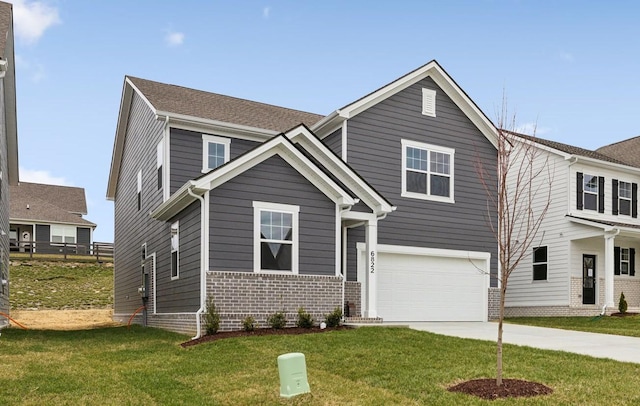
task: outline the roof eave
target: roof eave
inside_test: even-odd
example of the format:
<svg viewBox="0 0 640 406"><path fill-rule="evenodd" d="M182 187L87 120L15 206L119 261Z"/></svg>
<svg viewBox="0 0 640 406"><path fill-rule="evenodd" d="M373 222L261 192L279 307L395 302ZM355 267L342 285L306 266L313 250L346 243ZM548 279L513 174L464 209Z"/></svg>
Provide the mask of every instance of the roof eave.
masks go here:
<svg viewBox="0 0 640 406"><path fill-rule="evenodd" d="M259 141L264 141L278 134L280 131L270 130L220 121L208 119L165 111L155 111L156 118L163 121L168 119L169 124L182 125L197 127L204 131L216 131L221 132L226 135L247 139Z"/></svg>

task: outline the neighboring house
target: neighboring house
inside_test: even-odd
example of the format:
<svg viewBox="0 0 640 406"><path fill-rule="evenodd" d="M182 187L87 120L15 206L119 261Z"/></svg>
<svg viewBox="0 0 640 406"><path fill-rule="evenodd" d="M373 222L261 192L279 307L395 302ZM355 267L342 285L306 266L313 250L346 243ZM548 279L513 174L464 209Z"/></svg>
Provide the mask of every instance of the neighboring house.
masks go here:
<svg viewBox="0 0 640 406"><path fill-rule="evenodd" d="M497 245L487 221L497 213L487 211L487 194L477 176L477 163L496 167L496 129L435 60L326 116L130 77L125 78L106 197L115 201L115 256L114 319L126 322L144 303L146 307L135 322L201 335L201 318L210 296L222 318L222 329L239 329L244 318L253 315L263 326L268 315L284 310L291 324L299 307L303 307L319 321L336 307L348 309L350 315L383 321L486 320L490 317L488 302L496 303Z"/></svg>
<svg viewBox="0 0 640 406"><path fill-rule="evenodd" d="M640 162L635 155L626 156L628 152L640 150L638 139L611 145L593 151L542 139L523 136L526 142L533 142L539 152L538 163L546 162L552 172L551 193L551 205L531 250L510 277L506 298L506 316L591 316L599 314L606 307L608 313L617 311L620 294L624 292L629 307L640 310L640 277L636 273L636 254L640 248L640 220L638 216L638 185L640 181ZM544 203L544 192L536 203L537 208Z"/></svg>
<svg viewBox="0 0 640 406"><path fill-rule="evenodd" d="M17 120L16 109L15 66L12 4L0 2L0 312L8 314L10 309L9 296L9 185L17 184L18 180ZM9 325L9 320L5 317L0 317L0 329Z"/></svg>
<svg viewBox="0 0 640 406"><path fill-rule="evenodd" d="M16 251L53 252L59 252L63 250L85 254L91 252L93 231L97 225L81 217L88 214L84 188L22 182L17 184L10 186L11 201L10 206L10 233L11 249Z"/></svg>

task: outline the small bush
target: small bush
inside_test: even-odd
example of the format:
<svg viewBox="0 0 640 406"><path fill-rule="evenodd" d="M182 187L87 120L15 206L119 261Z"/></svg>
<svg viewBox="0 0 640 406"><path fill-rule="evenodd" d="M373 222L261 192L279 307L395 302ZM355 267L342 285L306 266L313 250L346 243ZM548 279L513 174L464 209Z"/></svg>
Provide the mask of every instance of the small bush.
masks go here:
<svg viewBox="0 0 640 406"><path fill-rule="evenodd" d="M280 311L278 311L270 316L267 320L268 324L274 329L281 329L285 328L287 321L284 312Z"/></svg>
<svg viewBox="0 0 640 406"><path fill-rule="evenodd" d="M342 311L343 310L338 307L334 309L334 311L330 313L325 316L327 327L336 327L340 326L342 319Z"/></svg>
<svg viewBox="0 0 640 406"><path fill-rule="evenodd" d="M307 312L305 310L302 306L298 310L298 318L296 324L297 327L306 328L308 329L313 327L313 324L314 320L311 315Z"/></svg>
<svg viewBox="0 0 640 406"><path fill-rule="evenodd" d="M216 308L214 303L213 298L209 298L207 304L207 310L205 316L205 327L207 335L211 335L217 333L219 329L220 323L220 316Z"/></svg>
<svg viewBox="0 0 640 406"><path fill-rule="evenodd" d="M257 328L258 324L255 319L251 316L249 316L244 319L242 323L243 327L243 330L249 332L253 331Z"/></svg>
<svg viewBox="0 0 640 406"><path fill-rule="evenodd" d="M623 292L621 292L618 308L620 313L624 313L623 314L627 312L628 305Z"/></svg>

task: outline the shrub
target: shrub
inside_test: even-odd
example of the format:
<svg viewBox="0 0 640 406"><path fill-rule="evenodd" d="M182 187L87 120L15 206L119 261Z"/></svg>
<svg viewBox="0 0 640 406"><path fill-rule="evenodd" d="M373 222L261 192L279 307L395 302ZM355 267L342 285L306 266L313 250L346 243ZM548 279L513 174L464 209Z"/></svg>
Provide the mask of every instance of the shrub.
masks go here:
<svg viewBox="0 0 640 406"><path fill-rule="evenodd" d="M628 305L623 292L621 292L618 308L620 313L626 313Z"/></svg>
<svg viewBox="0 0 640 406"><path fill-rule="evenodd" d="M311 315L307 312L305 310L302 306L298 310L298 318L296 324L297 327L305 328L309 328L313 327L313 323L314 321Z"/></svg>
<svg viewBox="0 0 640 406"><path fill-rule="evenodd" d="M286 317L283 311L279 311L275 313L268 317L267 321L270 326L274 329L282 329L285 327L287 322Z"/></svg>
<svg viewBox="0 0 640 406"><path fill-rule="evenodd" d="M249 316L244 319L242 323L244 331L250 332L255 330L256 329L258 324L255 319L251 316Z"/></svg>
<svg viewBox="0 0 640 406"><path fill-rule="evenodd" d="M338 307L336 307L333 312L330 313L325 316L327 327L335 327L340 326L342 318L342 309Z"/></svg>
<svg viewBox="0 0 640 406"><path fill-rule="evenodd" d="M205 314L205 327L207 335L211 335L217 333L219 329L220 323L220 316L218 312L214 303L213 298L209 298L207 304L207 310Z"/></svg>

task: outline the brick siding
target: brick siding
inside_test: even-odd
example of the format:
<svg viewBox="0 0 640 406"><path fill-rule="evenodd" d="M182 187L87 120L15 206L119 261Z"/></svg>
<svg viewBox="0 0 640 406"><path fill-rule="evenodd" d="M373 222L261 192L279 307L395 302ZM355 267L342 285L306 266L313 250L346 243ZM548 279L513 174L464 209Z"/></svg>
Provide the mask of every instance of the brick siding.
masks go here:
<svg viewBox="0 0 640 406"><path fill-rule="evenodd" d="M350 313L350 317L362 317L361 292L361 283L354 281L346 281L345 284L345 305L347 301L350 305L351 310Z"/></svg>

